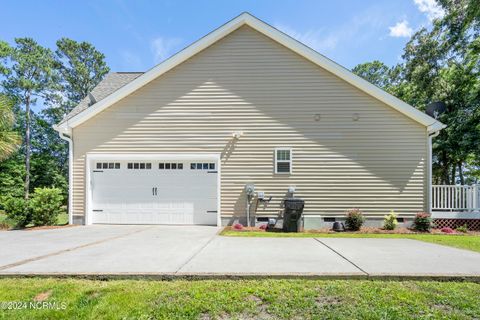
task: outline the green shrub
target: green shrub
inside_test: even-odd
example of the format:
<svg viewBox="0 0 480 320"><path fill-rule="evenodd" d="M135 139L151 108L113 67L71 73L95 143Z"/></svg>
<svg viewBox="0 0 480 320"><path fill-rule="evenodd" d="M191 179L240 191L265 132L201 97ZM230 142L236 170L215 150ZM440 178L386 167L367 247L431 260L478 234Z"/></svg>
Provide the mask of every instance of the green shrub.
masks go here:
<svg viewBox="0 0 480 320"><path fill-rule="evenodd" d="M22 198L11 197L7 197L2 201L2 205L4 209L8 219L14 223L15 227L22 228L29 224L31 222L32 216L31 211L26 200Z"/></svg>
<svg viewBox="0 0 480 320"><path fill-rule="evenodd" d="M348 210L346 213L347 216L345 221L345 225L347 229L352 231L356 231L360 230L361 227L365 221L365 219L362 213L359 209L355 208Z"/></svg>
<svg viewBox="0 0 480 320"><path fill-rule="evenodd" d="M397 217L393 210L392 210L388 216L387 214L384 218L384 229L387 230L394 230L397 226L398 224Z"/></svg>
<svg viewBox="0 0 480 320"><path fill-rule="evenodd" d="M62 207L63 197L60 189L56 188L35 188L35 191L30 201L29 205L31 209L32 215L32 221L35 226L51 225L55 225L57 221L58 215L63 211Z"/></svg>
<svg viewBox="0 0 480 320"><path fill-rule="evenodd" d="M427 213L423 212L421 212L416 214L413 225L414 225L414 229L418 231L425 232L430 230L432 226L432 221L431 216Z"/></svg>
<svg viewBox="0 0 480 320"><path fill-rule="evenodd" d="M468 228L467 224L464 224L464 225L457 227L456 230L457 232L466 233L468 232Z"/></svg>

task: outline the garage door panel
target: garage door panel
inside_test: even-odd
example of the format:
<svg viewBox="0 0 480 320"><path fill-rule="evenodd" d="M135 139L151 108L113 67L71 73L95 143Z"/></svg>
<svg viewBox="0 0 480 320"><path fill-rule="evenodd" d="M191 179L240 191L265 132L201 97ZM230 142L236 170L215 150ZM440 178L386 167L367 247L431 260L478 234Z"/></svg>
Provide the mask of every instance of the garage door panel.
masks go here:
<svg viewBox="0 0 480 320"><path fill-rule="evenodd" d="M121 164L118 169L93 170L92 175L91 189L92 195L93 223L134 224L206 224L215 225L217 218L217 172L210 170L201 170L191 169L190 162L180 161L168 161L172 163L183 163L183 169L159 169L159 163L166 163L161 161L114 161ZM150 169L132 169L128 169L128 163L136 163L150 163ZM196 164L201 161L191 161Z"/></svg>

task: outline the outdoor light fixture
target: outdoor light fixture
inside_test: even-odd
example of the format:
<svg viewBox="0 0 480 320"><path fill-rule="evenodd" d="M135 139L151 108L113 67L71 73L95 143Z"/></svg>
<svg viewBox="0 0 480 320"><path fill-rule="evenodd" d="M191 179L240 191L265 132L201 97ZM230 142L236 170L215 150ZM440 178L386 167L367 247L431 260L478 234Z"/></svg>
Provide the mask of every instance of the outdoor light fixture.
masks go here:
<svg viewBox="0 0 480 320"><path fill-rule="evenodd" d="M243 135L243 132L241 131L236 131L232 133L233 138L238 139Z"/></svg>
<svg viewBox="0 0 480 320"><path fill-rule="evenodd" d="M314 117L315 122L316 121L320 121L321 117L321 115L319 114L315 114Z"/></svg>
<svg viewBox="0 0 480 320"><path fill-rule="evenodd" d="M354 113L352 118L354 122L355 121L358 121L359 119L359 114L358 113Z"/></svg>

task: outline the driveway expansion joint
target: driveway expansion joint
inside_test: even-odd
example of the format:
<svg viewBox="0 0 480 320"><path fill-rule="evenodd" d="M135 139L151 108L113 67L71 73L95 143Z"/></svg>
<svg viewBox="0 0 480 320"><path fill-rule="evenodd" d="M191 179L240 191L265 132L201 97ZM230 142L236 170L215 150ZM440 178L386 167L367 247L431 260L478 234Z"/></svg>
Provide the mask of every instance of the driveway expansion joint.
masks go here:
<svg viewBox="0 0 480 320"><path fill-rule="evenodd" d="M212 242L218 235L218 233L213 236L201 247L184 262L174 273L174 274L178 274L180 271L182 269L192 261L196 256Z"/></svg>
<svg viewBox="0 0 480 320"><path fill-rule="evenodd" d="M106 242L111 240L115 240L124 237L151 229L152 227L148 228L136 230L125 234L118 235L108 238L103 239L88 243L78 246L42 255L26 259L11 263L6 265L0 266L0 271L1 271L22 265L32 262L63 254L64 253L71 252L80 249L92 246Z"/></svg>
<svg viewBox="0 0 480 320"><path fill-rule="evenodd" d="M312 238L323 245L335 253L342 258L348 262L356 268L367 276L370 276L370 274L364 270L359 266L350 260L345 256L331 247L329 246L325 243L317 238Z"/></svg>

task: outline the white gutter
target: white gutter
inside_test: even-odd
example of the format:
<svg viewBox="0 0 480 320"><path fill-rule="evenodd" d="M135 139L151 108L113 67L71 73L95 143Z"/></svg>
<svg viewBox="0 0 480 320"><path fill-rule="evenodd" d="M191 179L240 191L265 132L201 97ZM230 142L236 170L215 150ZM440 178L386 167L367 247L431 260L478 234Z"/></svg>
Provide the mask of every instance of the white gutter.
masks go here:
<svg viewBox="0 0 480 320"><path fill-rule="evenodd" d="M69 224L72 225L73 223L73 142L71 138L71 137L64 135L64 133L60 132L59 133L60 138L68 142L69 146L69 156L68 171L69 169L68 178L69 176L68 182L69 186L68 197L68 210Z"/></svg>
<svg viewBox="0 0 480 320"><path fill-rule="evenodd" d="M428 175L428 187L427 194L428 204L428 208L427 206L428 211L427 213L431 214L432 212L432 177L433 179L432 170L433 161L432 144L432 139L438 136L440 132L440 130L438 130L432 133L429 132L428 139L428 156L429 160ZM446 127L444 124L442 128Z"/></svg>

